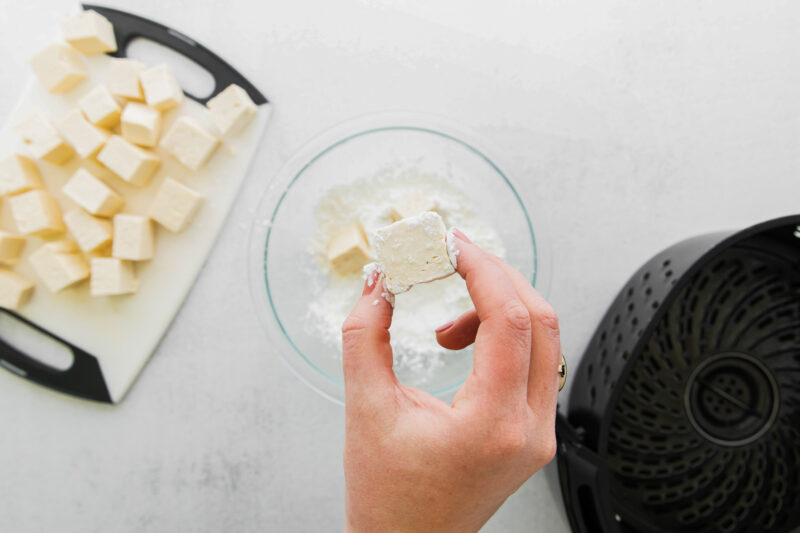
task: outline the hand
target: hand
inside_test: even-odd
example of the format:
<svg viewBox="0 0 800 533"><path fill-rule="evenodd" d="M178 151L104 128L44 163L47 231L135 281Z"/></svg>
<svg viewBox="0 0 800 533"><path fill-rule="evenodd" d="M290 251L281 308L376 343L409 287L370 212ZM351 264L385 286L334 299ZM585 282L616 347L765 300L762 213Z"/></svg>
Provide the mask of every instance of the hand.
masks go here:
<svg viewBox="0 0 800 533"><path fill-rule="evenodd" d="M343 325L343 360L346 400L346 436L344 459L346 482L346 531L354 532L418 531L453 532L477 531L512 493L554 457L556 446L554 430L560 356L559 333L556 315L521 274L496 257L481 250L457 232L458 272L465 280L475 308L437 331L437 340L444 348L459 349L474 343L474 369L450 405L418 389L399 384L393 372L389 330L393 309L381 296L381 280L368 279L363 295Z"/></svg>

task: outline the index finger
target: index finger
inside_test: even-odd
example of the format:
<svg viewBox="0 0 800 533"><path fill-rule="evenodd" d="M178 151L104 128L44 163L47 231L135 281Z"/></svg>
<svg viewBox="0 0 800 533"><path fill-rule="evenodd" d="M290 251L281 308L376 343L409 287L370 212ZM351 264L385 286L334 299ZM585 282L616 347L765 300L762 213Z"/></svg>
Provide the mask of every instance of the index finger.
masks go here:
<svg viewBox="0 0 800 533"><path fill-rule="evenodd" d="M529 313L519 297L506 273L482 250L473 244L452 235L457 251L457 271L463 277L480 321L475 343L474 358L474 375L486 384L494 394L504 395L511 394L524 401L526 397L531 345L531 323Z"/></svg>

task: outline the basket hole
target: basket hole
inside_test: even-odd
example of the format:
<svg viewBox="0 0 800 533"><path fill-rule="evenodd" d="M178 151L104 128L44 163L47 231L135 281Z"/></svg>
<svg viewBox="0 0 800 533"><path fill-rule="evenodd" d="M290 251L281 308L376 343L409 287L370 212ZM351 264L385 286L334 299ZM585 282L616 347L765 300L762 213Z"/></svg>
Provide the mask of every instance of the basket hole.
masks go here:
<svg viewBox="0 0 800 533"><path fill-rule="evenodd" d="M582 485L577 489L578 498L578 502L583 512L582 514L586 524L590 524L591 525L600 523L599 515L595 505L592 488L587 485Z"/></svg>

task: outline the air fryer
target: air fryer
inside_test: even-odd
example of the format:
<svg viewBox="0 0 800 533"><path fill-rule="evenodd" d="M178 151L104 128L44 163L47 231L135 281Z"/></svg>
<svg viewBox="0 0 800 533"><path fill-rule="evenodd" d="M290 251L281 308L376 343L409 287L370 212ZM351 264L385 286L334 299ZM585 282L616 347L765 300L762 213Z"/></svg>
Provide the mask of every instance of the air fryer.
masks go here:
<svg viewBox="0 0 800 533"><path fill-rule="evenodd" d="M771 220L739 232L705 235L685 240L658 254L637 271L611 305L590 342L576 371L572 372L568 412L558 420L558 465L562 492L572 529L577 532L787 532L800 530L800 236L800 215Z"/></svg>

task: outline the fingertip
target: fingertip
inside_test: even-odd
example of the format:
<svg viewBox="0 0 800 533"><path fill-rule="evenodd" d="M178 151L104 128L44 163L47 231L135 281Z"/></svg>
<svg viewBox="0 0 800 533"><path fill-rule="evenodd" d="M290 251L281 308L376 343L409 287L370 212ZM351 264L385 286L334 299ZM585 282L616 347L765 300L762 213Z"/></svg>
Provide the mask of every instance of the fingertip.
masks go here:
<svg viewBox="0 0 800 533"><path fill-rule="evenodd" d="M466 242L472 244L472 242L460 229L453 227L452 229L451 227L451 232L459 239L464 242Z"/></svg>
<svg viewBox="0 0 800 533"><path fill-rule="evenodd" d="M380 264L375 262L365 265L363 269L365 276L364 286L362 292L362 296L369 294L374 288L379 280L381 273Z"/></svg>
<svg viewBox="0 0 800 533"><path fill-rule="evenodd" d="M459 316L456 320L443 325L436 329L435 332L437 343L444 348L452 350L460 350L470 345L474 342L480 322L475 311L470 310Z"/></svg>

